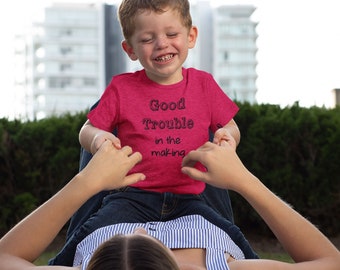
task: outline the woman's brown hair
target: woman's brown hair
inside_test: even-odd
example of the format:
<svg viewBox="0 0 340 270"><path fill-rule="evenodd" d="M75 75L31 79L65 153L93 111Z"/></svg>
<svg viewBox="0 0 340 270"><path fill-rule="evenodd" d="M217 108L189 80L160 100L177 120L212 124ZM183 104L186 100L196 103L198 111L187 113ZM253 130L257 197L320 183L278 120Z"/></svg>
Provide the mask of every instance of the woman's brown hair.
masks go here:
<svg viewBox="0 0 340 270"><path fill-rule="evenodd" d="M141 235L134 234L129 236L123 235L117 235L100 245L93 255L86 270L178 270L179 268L175 260L161 243L157 243L157 241Z"/></svg>

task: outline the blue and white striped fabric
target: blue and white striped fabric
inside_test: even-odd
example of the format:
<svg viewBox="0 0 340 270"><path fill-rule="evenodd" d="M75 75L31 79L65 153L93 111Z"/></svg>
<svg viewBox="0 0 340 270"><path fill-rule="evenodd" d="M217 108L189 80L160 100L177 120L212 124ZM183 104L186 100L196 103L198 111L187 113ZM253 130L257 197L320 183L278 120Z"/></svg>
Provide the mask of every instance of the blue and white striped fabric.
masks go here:
<svg viewBox="0 0 340 270"><path fill-rule="evenodd" d="M127 223L112 225L98 229L78 244L74 260L74 266L82 265L82 269L86 269L88 263L97 247L102 243L117 234L132 234L136 228L144 228L150 236L154 237L162 242L166 246L170 248L201 248L206 250L206 260L207 270L216 270L229 269L226 260L225 254L227 253L237 260L244 259L244 255L240 248L235 244L228 234L199 215L190 215L164 222L132 223Z"/></svg>

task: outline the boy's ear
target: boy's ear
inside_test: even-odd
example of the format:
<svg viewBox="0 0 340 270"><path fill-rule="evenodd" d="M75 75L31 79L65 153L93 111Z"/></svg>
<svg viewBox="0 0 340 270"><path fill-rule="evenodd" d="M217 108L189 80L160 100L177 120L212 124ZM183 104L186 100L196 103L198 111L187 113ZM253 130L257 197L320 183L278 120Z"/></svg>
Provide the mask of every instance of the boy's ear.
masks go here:
<svg viewBox="0 0 340 270"><path fill-rule="evenodd" d="M131 47L125 39L123 42L122 40L122 47L123 49L127 54L130 59L134 61L138 60L138 58L135 54L133 49L132 46Z"/></svg>
<svg viewBox="0 0 340 270"><path fill-rule="evenodd" d="M196 26L192 26L190 30L189 31L188 39L189 45L189 49L190 49L194 48L197 40L198 34L198 28Z"/></svg>

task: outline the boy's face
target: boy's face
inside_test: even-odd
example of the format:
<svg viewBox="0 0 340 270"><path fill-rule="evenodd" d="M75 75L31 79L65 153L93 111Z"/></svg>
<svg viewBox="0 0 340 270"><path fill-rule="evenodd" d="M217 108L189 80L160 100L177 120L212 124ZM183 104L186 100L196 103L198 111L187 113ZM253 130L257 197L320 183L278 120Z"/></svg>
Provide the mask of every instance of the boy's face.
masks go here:
<svg viewBox="0 0 340 270"><path fill-rule="evenodd" d="M147 11L142 12L135 17L135 21L136 29L129 42L123 41L123 48L132 60L139 60L142 66L145 68L147 76L152 80L161 84L171 84L176 83L182 80L182 66L187 57L189 49L194 47L197 36L197 30L195 26L189 30L183 25L179 15L176 11L169 9L162 13L158 13Z"/></svg>

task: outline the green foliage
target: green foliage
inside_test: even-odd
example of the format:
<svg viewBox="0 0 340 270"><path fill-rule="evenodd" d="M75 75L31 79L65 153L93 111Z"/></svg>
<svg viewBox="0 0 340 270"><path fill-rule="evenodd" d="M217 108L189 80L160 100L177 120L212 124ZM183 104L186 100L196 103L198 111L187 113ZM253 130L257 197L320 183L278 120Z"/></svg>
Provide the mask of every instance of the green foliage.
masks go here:
<svg viewBox="0 0 340 270"><path fill-rule="evenodd" d="M308 108L303 108L296 104L292 107L280 108L279 106L266 104L252 105L243 102L235 119L241 131L242 139L237 151L246 166L271 189L319 227L322 231L329 235L337 234L340 230L339 216L340 200L340 168L339 164L340 156L340 107L329 109L316 107ZM2 234L37 206L46 200L58 190L78 171L79 151L78 133L86 118L85 113L74 115L67 115L60 117L54 117L38 121L24 122L0 119L0 233ZM236 222L242 229L251 229L261 234L270 234L265 224L244 200L236 194L231 193Z"/></svg>
<svg viewBox="0 0 340 270"><path fill-rule="evenodd" d="M259 257L262 259L274 260L279 261L290 263L294 263L294 261L287 253L281 252L283 253L276 252L272 252L268 251L270 252L258 252Z"/></svg>
<svg viewBox="0 0 340 270"><path fill-rule="evenodd" d="M80 113L76 115L65 115L62 117L53 117L38 121L21 122L17 120L13 121L9 121L6 119L0 119L0 228L0 232L3 233L15 224L22 218L47 199L63 186L78 170L79 154L79 150L78 133L86 118L85 113Z"/></svg>
<svg viewBox="0 0 340 270"><path fill-rule="evenodd" d="M246 165L256 175L271 189L319 227L324 233L335 234L340 231L339 215L340 201L340 168L339 164L340 156L340 108L330 109L316 107L308 108L302 108L297 104L291 107L282 108L272 105L258 105L240 104L240 111L235 119L240 128L242 139L237 152ZM249 207L245 210L239 208L238 197L234 195L234 208L237 222L243 224L260 224L259 232L268 233L267 229Z"/></svg>
<svg viewBox="0 0 340 270"><path fill-rule="evenodd" d="M10 202L11 209L12 213L14 213L17 218L20 218L30 212L34 210L37 206L37 198L35 198L32 194L28 192L24 192L15 196Z"/></svg>

